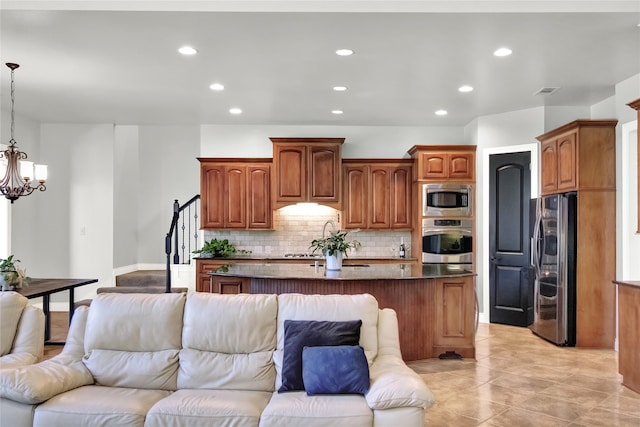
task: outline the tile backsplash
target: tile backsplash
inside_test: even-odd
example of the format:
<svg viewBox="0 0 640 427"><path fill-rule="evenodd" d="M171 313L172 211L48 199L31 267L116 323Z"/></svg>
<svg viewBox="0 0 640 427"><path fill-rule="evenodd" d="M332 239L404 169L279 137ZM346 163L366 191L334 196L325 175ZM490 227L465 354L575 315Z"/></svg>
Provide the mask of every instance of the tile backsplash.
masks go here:
<svg viewBox="0 0 640 427"><path fill-rule="evenodd" d="M253 230L232 231L228 230L220 231L204 231L204 239L209 240L213 238L226 238L239 249L250 250L254 255L281 256L291 253L310 253L309 246L311 240L321 237L325 223L331 220L339 229L341 212L327 206L302 204L289 206L274 211L274 230L257 231ZM407 250L407 257L412 256L411 247L411 231L358 231L350 235L361 243L361 247L356 250L351 249L348 256L367 257L397 257L400 244L402 240ZM332 225L327 225L327 231L332 230Z"/></svg>

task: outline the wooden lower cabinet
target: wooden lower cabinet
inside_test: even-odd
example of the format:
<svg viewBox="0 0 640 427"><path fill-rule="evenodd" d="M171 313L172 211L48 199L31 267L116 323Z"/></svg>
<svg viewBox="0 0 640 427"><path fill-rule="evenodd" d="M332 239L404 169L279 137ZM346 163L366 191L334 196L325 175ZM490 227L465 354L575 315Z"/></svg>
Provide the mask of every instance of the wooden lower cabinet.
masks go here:
<svg viewBox="0 0 640 427"><path fill-rule="evenodd" d="M220 260L196 259L196 292L203 292L228 294L249 293L249 279L243 278L218 276L210 277L208 272L229 263L228 261Z"/></svg>
<svg viewBox="0 0 640 427"><path fill-rule="evenodd" d="M637 330L640 328L640 281L616 281L618 288L619 314L618 313L619 335L619 353L618 358L619 372L623 377L622 384L640 394L640 335Z"/></svg>
<svg viewBox="0 0 640 427"><path fill-rule="evenodd" d="M438 279L436 285L436 332L434 340L434 350L438 355L453 352L465 358L473 357L475 353L474 346L474 340L476 321L476 307L473 277L461 277L459 278L446 278Z"/></svg>

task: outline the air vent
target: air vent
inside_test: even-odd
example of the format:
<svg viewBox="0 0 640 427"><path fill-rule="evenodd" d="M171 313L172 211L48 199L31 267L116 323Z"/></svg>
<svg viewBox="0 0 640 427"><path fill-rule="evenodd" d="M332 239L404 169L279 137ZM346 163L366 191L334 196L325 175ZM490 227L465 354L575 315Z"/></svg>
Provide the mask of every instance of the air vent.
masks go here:
<svg viewBox="0 0 640 427"><path fill-rule="evenodd" d="M541 95L549 95L554 93L560 89L560 87L543 87L534 93L534 96Z"/></svg>

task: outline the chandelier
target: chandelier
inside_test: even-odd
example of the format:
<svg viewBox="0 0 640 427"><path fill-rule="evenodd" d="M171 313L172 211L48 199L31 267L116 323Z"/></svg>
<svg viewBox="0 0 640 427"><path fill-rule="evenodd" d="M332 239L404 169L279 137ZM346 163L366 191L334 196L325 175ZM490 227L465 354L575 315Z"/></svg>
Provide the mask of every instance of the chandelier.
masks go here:
<svg viewBox="0 0 640 427"><path fill-rule="evenodd" d="M15 123L14 102L14 70L18 68L20 64L10 63L6 63L6 66L11 69L11 126L10 130L11 136L8 147L4 151L0 151L0 176L4 176L0 181L0 193L13 202L20 197L29 195L37 189L44 192L47 188L44 184L47 178L47 166L36 164L34 170L34 165L32 161L27 161L27 154L18 150L14 136ZM37 183L33 182L34 178Z"/></svg>

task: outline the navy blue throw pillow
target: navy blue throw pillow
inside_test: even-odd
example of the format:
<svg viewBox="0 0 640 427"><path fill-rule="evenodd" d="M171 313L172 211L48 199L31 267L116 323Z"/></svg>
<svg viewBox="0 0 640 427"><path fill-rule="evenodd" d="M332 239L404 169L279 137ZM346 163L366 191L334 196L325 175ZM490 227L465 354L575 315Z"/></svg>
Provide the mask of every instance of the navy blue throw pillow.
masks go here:
<svg viewBox="0 0 640 427"><path fill-rule="evenodd" d="M370 381L368 362L363 348L358 346L330 346L304 347L302 355L302 374L305 388L307 395L326 394L366 394L369 389Z"/></svg>
<svg viewBox="0 0 640 427"><path fill-rule="evenodd" d="M282 372L282 385L277 392L304 390L304 385L302 377L302 351L305 346L327 346L350 345L359 345L361 320L345 321L338 322L334 321L304 321L284 320L284 348Z"/></svg>

